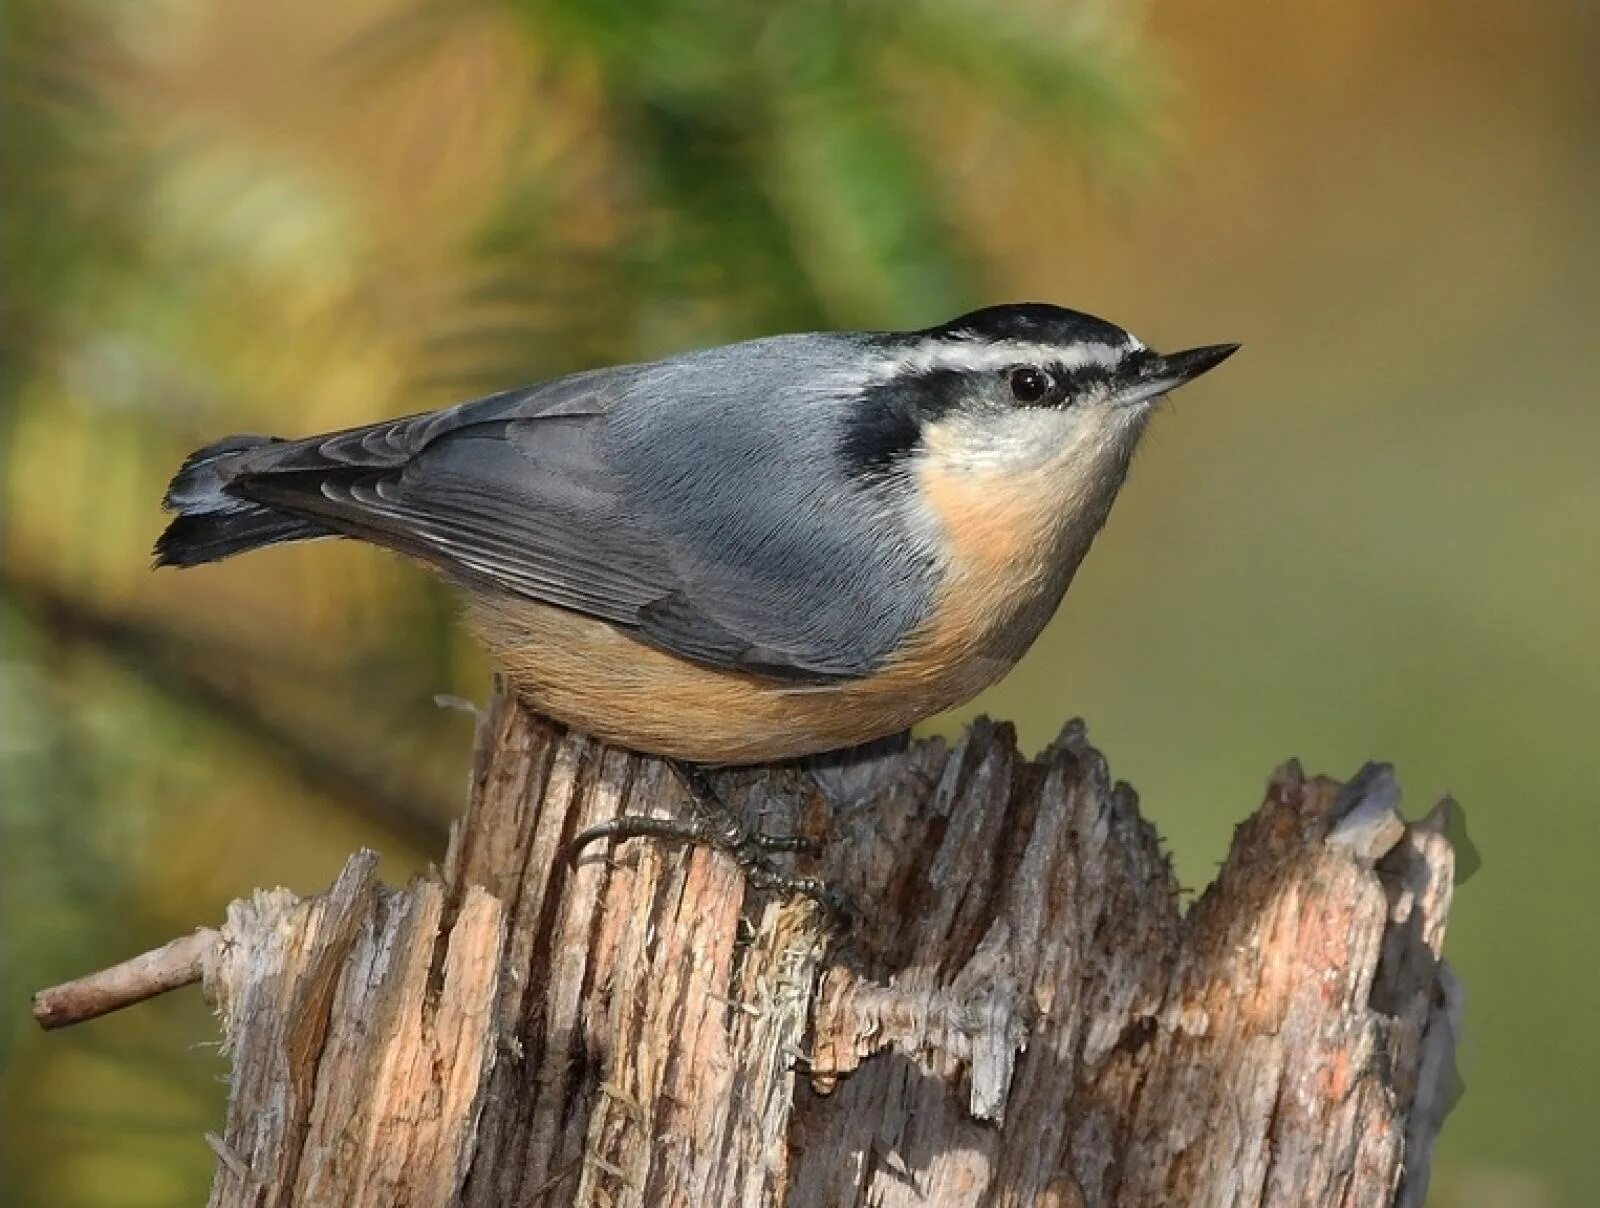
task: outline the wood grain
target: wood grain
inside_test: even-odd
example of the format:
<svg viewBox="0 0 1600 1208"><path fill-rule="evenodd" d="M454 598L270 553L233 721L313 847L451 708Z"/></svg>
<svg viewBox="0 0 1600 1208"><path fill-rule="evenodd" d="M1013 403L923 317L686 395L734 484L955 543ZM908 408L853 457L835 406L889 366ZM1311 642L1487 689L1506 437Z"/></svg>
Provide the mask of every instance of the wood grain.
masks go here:
<svg viewBox="0 0 1600 1208"><path fill-rule="evenodd" d="M858 758L717 774L725 800L772 832L804 831L826 841L824 857L805 865L853 902L859 917L840 931L811 903L756 896L723 854L632 841L568 867L564 852L576 831L625 811L674 815L687 806L665 766L565 731L501 694L481 724L470 802L440 871L398 891L377 884L371 853L356 855L328 895L303 901L279 889L235 904L205 960L205 988L219 1006L235 1070L226 1128L209 1140L219 1157L212 1204L717 1205L1421 1205L1434 1139L1456 1091L1452 1061L1463 996L1441 955L1454 878L1447 803L1406 825L1390 769L1369 764L1344 785L1284 765L1270 780L1263 805L1239 827L1218 878L1188 910L1154 831L1075 722L1036 760L1020 755L1009 727L980 722L952 749L933 741Z"/></svg>

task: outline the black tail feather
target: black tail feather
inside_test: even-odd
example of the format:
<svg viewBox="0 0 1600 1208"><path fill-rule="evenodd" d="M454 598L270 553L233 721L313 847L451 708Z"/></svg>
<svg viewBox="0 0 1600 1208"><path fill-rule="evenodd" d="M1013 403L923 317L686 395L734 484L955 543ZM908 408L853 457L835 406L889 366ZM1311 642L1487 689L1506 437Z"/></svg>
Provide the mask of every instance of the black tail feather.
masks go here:
<svg viewBox="0 0 1600 1208"><path fill-rule="evenodd" d="M163 502L165 509L178 513L158 539L153 550L155 565L185 567L215 561L270 544L331 535L333 531L320 524L255 502L230 491L238 458L264 446L283 443L276 438L259 436L234 436L204 447L191 454L173 478Z"/></svg>
<svg viewBox="0 0 1600 1208"><path fill-rule="evenodd" d="M272 544L332 535L332 531L322 525L264 507L252 507L247 511L211 514L181 514L172 520L155 543L153 553L156 566L187 567L215 561Z"/></svg>

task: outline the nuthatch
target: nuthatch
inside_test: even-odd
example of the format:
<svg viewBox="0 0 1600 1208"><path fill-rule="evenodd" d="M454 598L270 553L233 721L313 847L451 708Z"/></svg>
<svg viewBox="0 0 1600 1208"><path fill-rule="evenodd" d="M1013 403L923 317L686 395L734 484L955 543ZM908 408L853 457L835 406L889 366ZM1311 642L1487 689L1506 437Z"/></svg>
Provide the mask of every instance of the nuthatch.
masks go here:
<svg viewBox="0 0 1600 1208"><path fill-rule="evenodd" d="M1012 668L1051 617L1112 505L1142 431L1162 396L1222 362L1238 345L1218 345L1162 356L1107 321L1049 305L994 306L920 332L790 334L575 375L433 412L300 440L239 435L197 450L175 476L164 502L177 515L155 545L156 564L191 566L271 544L333 535L362 539L425 561L465 590L471 620L534 709L618 745L698 763L749 763L835 750L887 735L970 698Z"/></svg>

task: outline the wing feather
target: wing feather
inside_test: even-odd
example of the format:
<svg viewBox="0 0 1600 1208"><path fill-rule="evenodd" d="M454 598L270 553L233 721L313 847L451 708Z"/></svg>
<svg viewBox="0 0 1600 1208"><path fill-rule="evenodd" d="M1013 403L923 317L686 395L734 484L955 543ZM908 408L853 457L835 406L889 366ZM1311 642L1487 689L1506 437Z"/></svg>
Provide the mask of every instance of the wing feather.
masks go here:
<svg viewBox="0 0 1600 1208"><path fill-rule="evenodd" d="M824 681L842 677L807 664L806 658L755 643L702 608L677 568L671 544L644 517L600 447L607 413L633 371L622 369L589 374L448 409L302 441L264 447L246 460L229 488L248 499L322 522L339 532L400 550L436 565L447 574L594 617L636 633L643 640L693 661L788 681Z"/></svg>

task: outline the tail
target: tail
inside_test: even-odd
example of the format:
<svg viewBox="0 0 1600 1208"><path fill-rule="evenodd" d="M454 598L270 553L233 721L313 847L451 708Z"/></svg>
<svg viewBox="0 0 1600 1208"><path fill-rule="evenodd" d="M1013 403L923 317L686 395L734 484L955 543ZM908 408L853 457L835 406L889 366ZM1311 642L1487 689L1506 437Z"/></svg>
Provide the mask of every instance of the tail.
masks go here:
<svg viewBox="0 0 1600 1208"><path fill-rule="evenodd" d="M230 490L243 456L261 447L285 443L278 438L240 434L208 445L191 454L171 481L163 502L164 509L177 513L156 542L153 553L156 566L186 567L215 561L272 544L331 535L334 531L316 522L252 501Z"/></svg>

